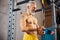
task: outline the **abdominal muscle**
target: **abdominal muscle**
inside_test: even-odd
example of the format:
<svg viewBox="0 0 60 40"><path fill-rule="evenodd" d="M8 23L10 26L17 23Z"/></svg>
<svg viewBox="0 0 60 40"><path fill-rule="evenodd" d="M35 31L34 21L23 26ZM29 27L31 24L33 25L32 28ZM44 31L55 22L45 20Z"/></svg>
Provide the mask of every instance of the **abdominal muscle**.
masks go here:
<svg viewBox="0 0 60 40"><path fill-rule="evenodd" d="M32 24L27 25L28 28L36 28L36 25ZM37 31L29 31L33 34L37 34Z"/></svg>
<svg viewBox="0 0 60 40"><path fill-rule="evenodd" d="M37 28L36 25L36 23L35 25L32 18L30 19L28 18L26 23L26 27L31 28ZM31 31L32 34L37 34L37 31ZM31 19L32 19L32 20L31 21Z"/></svg>
<svg viewBox="0 0 60 40"><path fill-rule="evenodd" d="M27 26L29 28L37 28L35 24L31 21L31 23L27 23L26 27ZM29 31L33 34L37 34L37 31Z"/></svg>

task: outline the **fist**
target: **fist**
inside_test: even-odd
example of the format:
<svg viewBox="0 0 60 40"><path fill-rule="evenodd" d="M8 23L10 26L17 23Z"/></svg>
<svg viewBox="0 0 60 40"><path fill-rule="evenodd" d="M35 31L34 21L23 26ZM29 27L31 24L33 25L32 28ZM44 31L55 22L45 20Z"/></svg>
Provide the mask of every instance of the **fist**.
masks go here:
<svg viewBox="0 0 60 40"><path fill-rule="evenodd" d="M37 32L39 35L43 35L43 32L44 26L40 26L37 30Z"/></svg>

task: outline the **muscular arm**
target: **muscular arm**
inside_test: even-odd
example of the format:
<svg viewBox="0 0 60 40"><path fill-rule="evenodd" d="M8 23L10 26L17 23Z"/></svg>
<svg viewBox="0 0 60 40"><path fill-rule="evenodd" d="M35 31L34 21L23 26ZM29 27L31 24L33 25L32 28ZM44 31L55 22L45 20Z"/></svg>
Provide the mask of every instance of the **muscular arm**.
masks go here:
<svg viewBox="0 0 60 40"><path fill-rule="evenodd" d="M25 32L37 31L37 28L27 27L26 26L26 21L27 17L25 16L21 18L20 21L20 26L22 31Z"/></svg>
<svg viewBox="0 0 60 40"><path fill-rule="evenodd" d="M26 22L27 16L23 16L20 20L20 26L22 31L28 33L28 34L32 34L33 31L37 31L38 34L41 34L42 28L40 28L37 22L38 21L34 19L34 22L33 22L36 26L36 28L29 27L25 26L29 24L26 24Z"/></svg>
<svg viewBox="0 0 60 40"><path fill-rule="evenodd" d="M20 25L21 29L23 32L32 31L36 31L37 29L38 28L26 27L26 21L21 19L20 21Z"/></svg>

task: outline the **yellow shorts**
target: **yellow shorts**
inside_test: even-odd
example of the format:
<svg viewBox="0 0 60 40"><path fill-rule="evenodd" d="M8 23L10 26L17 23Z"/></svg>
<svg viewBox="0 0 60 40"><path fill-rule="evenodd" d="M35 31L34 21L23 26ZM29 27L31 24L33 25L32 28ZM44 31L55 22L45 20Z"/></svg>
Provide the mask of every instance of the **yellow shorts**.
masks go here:
<svg viewBox="0 0 60 40"><path fill-rule="evenodd" d="M38 39L37 35L32 34L34 35L30 34L24 33L23 40L38 40Z"/></svg>

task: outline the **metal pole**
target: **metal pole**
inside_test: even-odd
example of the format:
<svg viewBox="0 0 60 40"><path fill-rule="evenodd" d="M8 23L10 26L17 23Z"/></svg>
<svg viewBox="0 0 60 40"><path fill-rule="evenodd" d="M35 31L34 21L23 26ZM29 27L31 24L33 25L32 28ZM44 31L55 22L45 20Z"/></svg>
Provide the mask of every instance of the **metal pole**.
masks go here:
<svg viewBox="0 0 60 40"><path fill-rule="evenodd" d="M17 34L15 34L16 32L16 28L15 24L16 26L15 20L16 22L15 18L16 14L14 12L13 14L14 4L14 0L10 0L9 5L9 16L8 20L9 18L8 27L8 36L7 40L16 40L15 36L16 37L15 35Z"/></svg>
<svg viewBox="0 0 60 40"><path fill-rule="evenodd" d="M55 7L54 0L52 0L52 27L53 27L57 28L56 19ZM55 28L55 40L57 40L57 33Z"/></svg>
<svg viewBox="0 0 60 40"><path fill-rule="evenodd" d="M42 8L42 12L43 22L44 27L45 25L45 21L44 23L45 17L44 8Z"/></svg>

